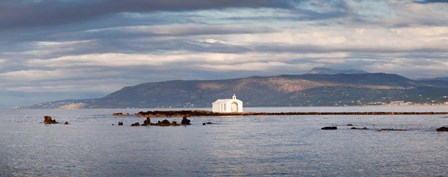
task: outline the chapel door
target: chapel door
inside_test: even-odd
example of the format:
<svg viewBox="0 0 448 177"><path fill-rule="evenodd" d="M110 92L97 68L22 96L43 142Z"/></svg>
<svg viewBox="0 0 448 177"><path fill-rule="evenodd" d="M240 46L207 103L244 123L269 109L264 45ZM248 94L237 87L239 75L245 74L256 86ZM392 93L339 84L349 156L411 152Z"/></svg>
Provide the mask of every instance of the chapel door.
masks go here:
<svg viewBox="0 0 448 177"><path fill-rule="evenodd" d="M234 101L231 105L231 112L238 112L238 104L235 102Z"/></svg>

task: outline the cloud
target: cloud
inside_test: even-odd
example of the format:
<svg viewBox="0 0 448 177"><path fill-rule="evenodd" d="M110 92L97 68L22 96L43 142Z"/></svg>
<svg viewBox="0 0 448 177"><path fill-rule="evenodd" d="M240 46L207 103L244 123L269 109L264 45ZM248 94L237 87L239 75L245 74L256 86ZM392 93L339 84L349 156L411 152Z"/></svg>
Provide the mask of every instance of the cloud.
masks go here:
<svg viewBox="0 0 448 177"><path fill-rule="evenodd" d="M369 71L374 72L396 73L396 71L400 71L400 73L409 77L414 78L421 78L439 76L443 76L446 71L448 64L445 60L435 60L416 58L415 59L395 57L391 58L385 59L380 62L376 61L371 65L366 67ZM426 70L427 72L416 73L414 72L420 70Z"/></svg>
<svg viewBox="0 0 448 177"><path fill-rule="evenodd" d="M11 72L1 73L0 76L5 78L7 80L15 81L19 80L24 81L33 81L52 78L65 77L62 75L64 74L59 71L50 71L32 70L22 70L18 71L15 71Z"/></svg>
<svg viewBox="0 0 448 177"><path fill-rule="evenodd" d="M448 3L448 0L417 0L419 1L415 1L415 2L424 4L431 3Z"/></svg>
<svg viewBox="0 0 448 177"><path fill-rule="evenodd" d="M390 53L409 52L413 53L430 52L442 53L448 51L448 27L442 27L370 28L360 27L315 27L275 29L265 28L258 29L254 26L249 26L245 29L231 25L218 25L214 27L210 25L202 25L186 24L184 25L158 25L153 28L149 26L145 26L104 29L106 31L124 31L120 33L111 33L106 35L115 37L102 37L70 41L48 41L32 42L28 45L30 49L17 52L4 52L2 57L19 58L33 58L42 60L59 58L59 60L67 60L76 61L75 57L80 56L79 60L87 60L100 57L111 57L107 54L134 54L137 58L127 57L129 63L139 63L142 59L142 55L150 54L155 59L174 53L196 52L201 53L226 53L231 54L254 53L330 53L341 52L364 53ZM103 31L93 32L92 36L100 36ZM136 37L131 37L124 33L136 33ZM85 61L83 67L93 62ZM164 34L154 34L161 30ZM197 34L194 29L201 29Z"/></svg>
<svg viewBox="0 0 448 177"><path fill-rule="evenodd" d="M201 64L197 66L206 70L219 72L226 71L224 72L235 71L253 71L268 70L272 70L273 68L280 67L286 67L289 65L288 64L280 62L253 62L249 63L244 63L236 65L234 64Z"/></svg>
<svg viewBox="0 0 448 177"><path fill-rule="evenodd" d="M167 25L161 25L139 26L132 26L116 27L88 30L84 32L88 33L92 33L97 34L103 33L114 34L114 33L119 34L127 33L128 34L136 34L154 36L173 36L171 37L179 36L202 35L225 34L243 34L264 33L273 31L274 30L267 27L260 27L256 28L252 26L246 26L227 24L208 25L206 24L171 24Z"/></svg>
<svg viewBox="0 0 448 177"><path fill-rule="evenodd" d="M448 53L448 4L443 1L416 1L412 0L362 1L320 0L316 1L300 0L227 0L205 1L157 0L151 1L131 0L127 1L83 0L72 1L50 0L31 1L25 0L2 0L0 6L0 95L8 100L1 105L28 103L27 96L33 103L58 99L100 97L125 86L148 82L181 79L220 79L259 75L301 74L314 67L328 67L365 70L375 72L397 73L410 77L423 77L446 76Z"/></svg>
<svg viewBox="0 0 448 177"><path fill-rule="evenodd" d="M60 1L54 0L38 1L16 0L7 0L0 2L0 30L5 31L33 27L52 26L84 21L93 19L112 14L128 12L143 12L166 11L186 11L206 9L239 8L258 8L262 7L285 8L289 7L287 1L281 0L217 0L213 1L193 0L186 1L182 0L155 0L151 1L131 0L124 1L120 0L112 0L108 1L98 0Z"/></svg>
<svg viewBox="0 0 448 177"><path fill-rule="evenodd" d="M162 54L134 54L112 53L105 53L103 54L92 54L72 56L66 56L57 58L49 59L36 59L30 60L26 63L30 66L39 67L49 67L53 68L74 67L99 66L116 67L143 66L151 66L155 67L157 66L166 65L175 62L194 62L195 60L208 61L224 61L230 59L235 55L231 54L218 54L214 53L208 54L190 54L186 53Z"/></svg>
<svg viewBox="0 0 448 177"><path fill-rule="evenodd" d="M30 67L46 69L57 68L74 68L97 67L106 67L128 69L136 67L153 67L155 70L179 68L188 68L193 65L200 63L201 64L213 64L240 65L247 62L276 63L277 62L270 62L274 57L276 61L291 61L303 59L312 59L341 58L348 57L347 53L338 52L318 53L306 53L286 52L282 53L272 52L231 53L200 53L188 51L179 52L156 54L147 53L147 54L106 53L104 54L94 54L67 56L57 58L45 59L34 59L27 61L26 65ZM263 70L262 68L254 67L249 70Z"/></svg>
<svg viewBox="0 0 448 177"><path fill-rule="evenodd" d="M0 59L0 68L2 68L6 62L6 60L4 59Z"/></svg>

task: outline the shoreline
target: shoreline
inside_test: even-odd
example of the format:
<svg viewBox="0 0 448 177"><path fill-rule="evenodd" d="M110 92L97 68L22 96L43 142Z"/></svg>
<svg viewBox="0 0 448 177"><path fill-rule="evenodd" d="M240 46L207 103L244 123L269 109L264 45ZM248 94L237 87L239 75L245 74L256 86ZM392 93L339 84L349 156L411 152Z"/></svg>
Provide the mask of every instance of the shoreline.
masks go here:
<svg viewBox="0 0 448 177"><path fill-rule="evenodd" d="M185 117L183 116L190 117L217 116L280 116L285 115L283 116L294 115L448 115L448 112L251 112L229 113L223 113L215 112L200 110L181 110L177 111L151 111L143 112L143 111L133 114L138 117ZM130 114L125 114L121 116L129 115ZM119 114L115 116L120 116Z"/></svg>

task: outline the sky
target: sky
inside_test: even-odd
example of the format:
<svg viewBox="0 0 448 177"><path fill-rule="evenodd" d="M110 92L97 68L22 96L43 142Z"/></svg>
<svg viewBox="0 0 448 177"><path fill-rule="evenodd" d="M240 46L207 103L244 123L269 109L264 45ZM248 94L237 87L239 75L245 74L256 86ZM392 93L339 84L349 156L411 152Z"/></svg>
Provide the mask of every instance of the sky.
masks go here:
<svg viewBox="0 0 448 177"><path fill-rule="evenodd" d="M360 69L372 72L395 73L411 78L422 78L448 76L448 0L232 0L42 0L0 0L0 109L49 101L79 98L100 98L125 86L137 85L141 83L171 80L192 80L221 79L254 76L268 76L284 74L302 74L315 67L326 67L338 69Z"/></svg>

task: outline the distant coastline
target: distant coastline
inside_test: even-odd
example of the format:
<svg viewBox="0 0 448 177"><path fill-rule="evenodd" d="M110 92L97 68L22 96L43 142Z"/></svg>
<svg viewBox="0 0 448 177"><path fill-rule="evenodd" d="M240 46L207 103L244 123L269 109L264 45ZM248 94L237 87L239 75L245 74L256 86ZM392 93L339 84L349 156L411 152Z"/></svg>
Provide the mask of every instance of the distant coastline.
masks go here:
<svg viewBox="0 0 448 177"><path fill-rule="evenodd" d="M235 94L243 101L246 107L260 107L265 106L280 107L327 106L352 106L375 105L448 105L448 80L414 80L396 74L376 73L356 73L354 74L311 74L270 76L262 77L258 76L221 80L178 80L146 83L125 87L102 98L61 100L20 107L33 109L64 108L68 109L91 108L140 108L144 107L159 108L184 108L209 107L216 99L227 98Z"/></svg>

